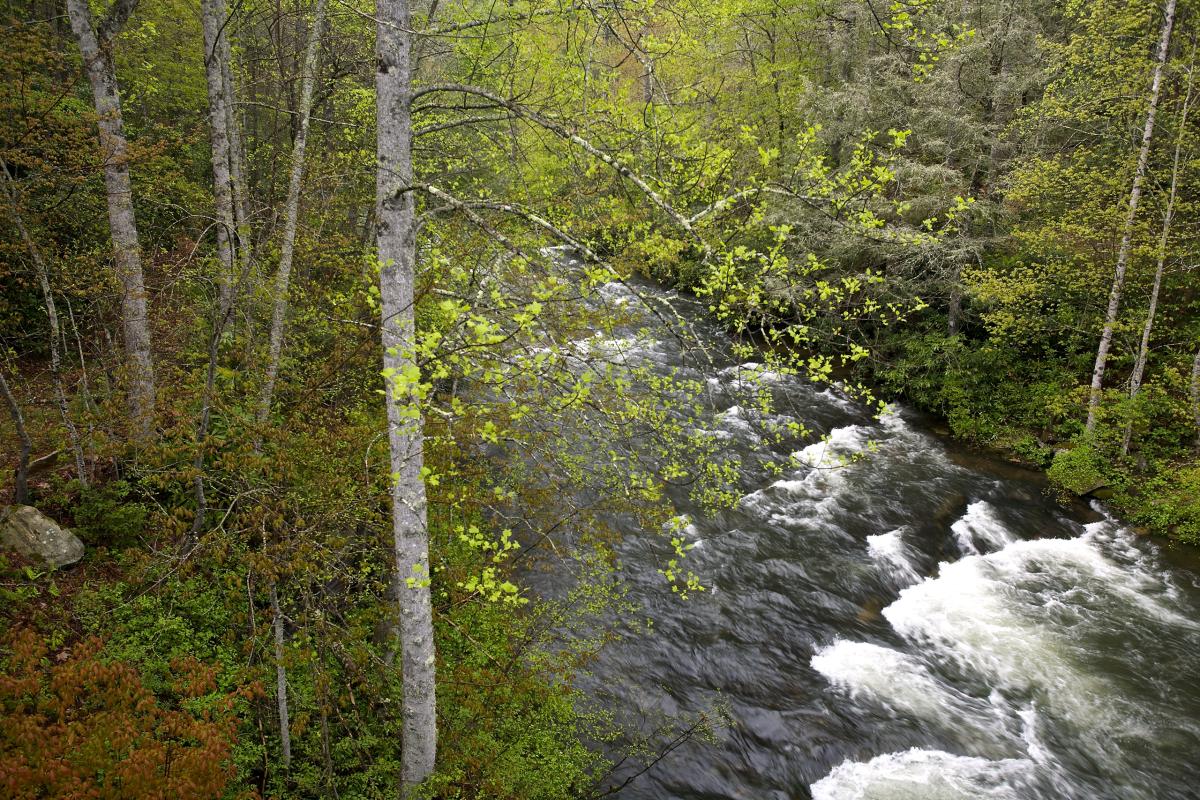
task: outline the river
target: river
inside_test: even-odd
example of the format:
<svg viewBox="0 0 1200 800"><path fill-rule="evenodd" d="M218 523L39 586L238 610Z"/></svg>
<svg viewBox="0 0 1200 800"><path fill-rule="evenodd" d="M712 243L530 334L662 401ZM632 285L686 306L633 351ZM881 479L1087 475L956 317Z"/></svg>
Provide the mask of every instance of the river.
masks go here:
<svg viewBox="0 0 1200 800"><path fill-rule="evenodd" d="M757 468L754 453L765 446L736 388L760 367L719 356L708 362L691 358L655 315L635 313L638 306L668 303L712 342L722 337L689 300L654 287L611 284L600 293L605 302L635 309L633 324L589 349L608 348L613 359L697 376L707 383L713 432L745 457L744 498L714 519L701 517L683 495L675 499L679 512L694 517L685 534L694 545L686 561L708 589L681 601L658 574L666 556L662 533L627 525L617 543L618 575L652 625L606 647L580 682L585 691L626 721L724 707L730 720L713 742L689 741L618 794L624 800L716 800L720 798L855 800L990 798L1001 800L1178 800L1200 797L1200 585L1194 572L1171 564L1170 554L1103 513L1067 509L1047 496L1037 476L964 453L929 432L917 416L900 407L877 419L836 392L793 377L765 374L781 416L791 415L821 435L800 448L803 465L780 478ZM546 596L561 591L567 580L547 571L530 580Z"/></svg>

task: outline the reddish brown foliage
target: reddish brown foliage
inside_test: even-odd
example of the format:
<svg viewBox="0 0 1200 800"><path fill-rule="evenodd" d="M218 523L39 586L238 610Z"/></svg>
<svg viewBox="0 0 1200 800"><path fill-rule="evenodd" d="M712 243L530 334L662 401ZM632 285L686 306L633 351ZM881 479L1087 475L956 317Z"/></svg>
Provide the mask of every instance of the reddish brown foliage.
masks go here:
<svg viewBox="0 0 1200 800"><path fill-rule="evenodd" d="M216 687L214 671L192 658L175 663L178 707L168 706L145 687L138 672L127 664L101 660L102 643L96 638L77 645L69 658L49 660L45 642L31 630L23 629L11 633L3 643L8 655L0 672L0 796L17 800L50 797L68 800L110 800L140 798L170 800L207 800L223 796L235 774L230 752L236 740L235 695L201 703L186 701L210 694Z"/></svg>

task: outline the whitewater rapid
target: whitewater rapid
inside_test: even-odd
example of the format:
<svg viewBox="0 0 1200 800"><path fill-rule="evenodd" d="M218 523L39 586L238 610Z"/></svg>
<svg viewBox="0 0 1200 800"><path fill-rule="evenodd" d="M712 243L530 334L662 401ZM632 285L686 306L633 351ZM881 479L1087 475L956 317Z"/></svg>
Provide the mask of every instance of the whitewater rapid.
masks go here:
<svg viewBox="0 0 1200 800"><path fill-rule="evenodd" d="M708 589L684 602L667 590L659 570L668 553L661 534L622 521L617 549L620 579L651 625L604 649L579 684L621 721L651 721L719 710L729 721L712 742L687 742L619 794L636 799L813 798L820 800L1186 800L1200 797L1194 764L1200 745L1200 595L1195 575L1170 566L1156 544L1141 539L1103 511L1060 507L1037 477L959 450L925 431L918 416L896 408L878 419L837 391L748 362L697 363L648 315L626 331L587 346L621 362L698 375L712 412L709 428L727 450L743 458L745 495L728 511L706 518L682 492L671 499L687 518L688 563ZM773 446L746 398L746 384L772 393L774 422L796 420L811 433L776 454L793 465L782 475L765 472L755 454ZM640 285L638 294L670 303L720 347L721 331L707 327L693 306ZM638 305L626 288L615 284L604 291L605 299L628 309ZM533 578L537 590L551 597L567 584L551 573Z"/></svg>

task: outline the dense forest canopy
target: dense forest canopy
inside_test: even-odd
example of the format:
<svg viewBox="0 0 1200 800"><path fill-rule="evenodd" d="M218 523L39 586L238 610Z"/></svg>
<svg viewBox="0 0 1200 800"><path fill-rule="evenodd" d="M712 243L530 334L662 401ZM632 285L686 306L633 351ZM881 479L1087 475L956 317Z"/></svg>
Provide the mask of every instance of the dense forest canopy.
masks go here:
<svg viewBox="0 0 1200 800"><path fill-rule="evenodd" d="M261 796L565 798L601 796L665 754L677 738L706 736L716 717L674 719L649 732L629 732L572 688L572 677L613 632L596 634L588 619L627 615L607 545L611 515L631 515L664 533L663 590L685 598L706 588L690 566L669 497L679 490L714 513L738 501L739 459L705 431L702 381L642 368L572 344L628 322L604 287L647 278L698 299L744 360L827 384L875 406L897 399L943 418L953 436L1046 470L1058 492L1106 498L1132 522L1185 543L1200 543L1200 319L1194 269L1200 246L1200 145L1194 76L1200 7L1190 0L404 0L352 1L4 0L0 60L0 373L5 494L71 527L89 548L81 566L54 574L11 552L0 559L0 792L10 797ZM521 587L520 569L573 569L583 576L571 597L551 603ZM770 418L772 397L750 380L744 403ZM813 438L794 422L761 432L775 442ZM683 320L663 318L697 359L706 356ZM586 545L566 557L555 544L568 528ZM63 737L94 744L61 753Z"/></svg>

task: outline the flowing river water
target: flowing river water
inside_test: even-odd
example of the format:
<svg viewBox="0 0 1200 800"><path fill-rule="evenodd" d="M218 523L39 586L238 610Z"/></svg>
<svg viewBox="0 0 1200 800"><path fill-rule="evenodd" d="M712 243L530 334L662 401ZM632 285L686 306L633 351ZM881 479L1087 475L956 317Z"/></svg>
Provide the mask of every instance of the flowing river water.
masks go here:
<svg viewBox="0 0 1200 800"><path fill-rule="evenodd" d="M976 798L1007 800L1180 800L1200 796L1200 581L1175 555L1136 535L1101 511L1069 510L1047 497L1036 476L961 451L927 431L916 416L901 407L877 419L839 394L794 377L765 374L781 415L792 415L814 431L799 456L805 465L778 478L755 466L763 442L735 387L758 366L727 359L698 364L643 305L668 303L711 342L722 338L688 299L652 287L612 284L601 293L606 301L634 309L634 323L618 337L590 343L619 361L680 370L707 383L714 432L745 457L745 496L728 512L702 519L681 495L675 505L694 519L685 534L694 545L685 562L708 588L684 602L670 592L658 571L666 559L663 533L626 525L616 546L620 579L652 625L603 649L581 685L623 720L695 713L721 705L730 717L713 742L688 741L619 793L620 798L882 800ZM535 590L552 596L567 581L550 572L531 577Z"/></svg>

